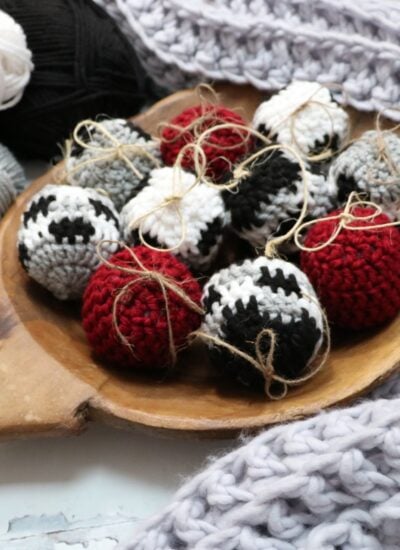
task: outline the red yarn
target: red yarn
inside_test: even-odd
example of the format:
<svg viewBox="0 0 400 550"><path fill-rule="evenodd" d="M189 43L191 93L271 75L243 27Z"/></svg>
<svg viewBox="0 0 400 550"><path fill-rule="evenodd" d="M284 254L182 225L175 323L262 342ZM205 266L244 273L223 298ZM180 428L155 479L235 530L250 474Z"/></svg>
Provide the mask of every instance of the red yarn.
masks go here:
<svg viewBox="0 0 400 550"><path fill-rule="evenodd" d="M354 231L343 228L333 243L316 252L301 251L301 266L315 288L331 322L344 328L359 329L377 326L395 317L400 309L400 233L397 226L379 229ZM338 220L322 220L308 230L304 243L306 247L315 247L327 241L337 227ZM351 222L352 226L367 226L384 224L392 221L384 213L371 220ZM359 218L374 214L374 209L354 206L352 213ZM331 213L326 217L335 216L343 211L339 210Z"/></svg>
<svg viewBox="0 0 400 550"><path fill-rule="evenodd" d="M166 305L160 286L156 281L142 280L137 276L102 264L91 278L84 294L82 314L84 331L96 355L114 366L136 367L141 366L150 368L167 366L171 361L166 314ZM201 299L201 288L186 266L170 253L152 250L144 246L131 248L139 260L148 270L157 271L176 281L177 286L181 287L189 298L200 306ZM188 307L173 291L167 290L169 312L176 349L185 344L188 334L200 326L201 316ZM119 302L116 313L119 330L132 346L132 349L123 342L114 327L112 311L114 301L118 292L130 281L138 281L131 285ZM109 261L114 264L140 269L130 254L129 250L123 249L112 256Z"/></svg>
<svg viewBox="0 0 400 550"><path fill-rule="evenodd" d="M254 140L250 134L244 130L227 128L217 130L209 134L202 145L207 161L207 176L219 182L227 170L231 169L232 165L249 152L253 147ZM231 123L247 125L242 117L234 112L222 106L209 105L205 107L200 105L185 110L173 119L170 124L184 129L201 116L206 116L205 120L196 127L196 136L214 126L226 123ZM166 165L173 165L179 153L183 146L194 141L195 137L194 129L190 127L187 131L181 131L166 125L162 132L161 139L161 154ZM189 150L183 159L182 167L190 170L194 170L193 151Z"/></svg>

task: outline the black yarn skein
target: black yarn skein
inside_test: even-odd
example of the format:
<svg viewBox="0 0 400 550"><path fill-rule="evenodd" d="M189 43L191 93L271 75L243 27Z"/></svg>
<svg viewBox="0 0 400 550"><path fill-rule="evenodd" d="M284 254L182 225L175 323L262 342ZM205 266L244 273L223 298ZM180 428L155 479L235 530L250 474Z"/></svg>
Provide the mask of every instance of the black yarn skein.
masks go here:
<svg viewBox="0 0 400 550"><path fill-rule="evenodd" d="M135 114L152 96L152 84L139 62L133 48L104 10L89 0L0 0L0 10L4 10L22 26L27 37L28 46L33 54L34 70L29 83L20 102L12 108L0 112L0 141L22 156L48 159L60 152L60 145L80 120L101 114L124 117Z"/></svg>

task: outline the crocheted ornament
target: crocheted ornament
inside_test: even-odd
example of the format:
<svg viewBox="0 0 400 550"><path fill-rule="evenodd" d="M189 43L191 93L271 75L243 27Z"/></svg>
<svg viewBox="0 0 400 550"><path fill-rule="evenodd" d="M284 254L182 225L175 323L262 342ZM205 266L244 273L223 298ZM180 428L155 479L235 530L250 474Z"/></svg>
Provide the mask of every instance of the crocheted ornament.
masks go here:
<svg viewBox="0 0 400 550"><path fill-rule="evenodd" d="M315 293L307 277L295 265L280 259L268 259L263 256L253 260L248 259L241 263L234 264L214 274L204 288L203 301L205 316L202 329L205 333L222 340L255 358L255 342L259 333L264 329L272 329L276 335L276 346L273 356L274 371L279 375L289 379L299 378L316 355L323 341L323 318ZM237 379L247 385L260 385L264 380L260 372L246 360L221 346L208 343L212 362L219 367L234 373ZM261 351L265 356L269 352L271 340L268 336L261 340Z"/></svg>
<svg viewBox="0 0 400 550"><path fill-rule="evenodd" d="M277 236L285 234L299 216L304 200L304 186L300 164L292 159L284 152L278 150L259 157L250 167L247 175L243 176L234 192L224 191L225 204L231 215L231 224L237 234L255 246L264 246L267 240L273 235ZM336 192L335 186L329 183L317 169L308 167L307 174L308 204L308 215L311 219L323 216L334 207L334 199Z"/></svg>
<svg viewBox="0 0 400 550"><path fill-rule="evenodd" d="M258 131L269 136L279 143L291 146L301 155L314 155L329 150L336 151L348 134L349 120L347 113L336 103L328 89L315 82L299 81L294 81L287 87L260 105L254 114L253 125Z"/></svg>
<svg viewBox="0 0 400 550"><path fill-rule="evenodd" d="M23 191L27 185L27 180L24 171L22 167L8 148L0 143L0 173L4 172L8 175L12 182L15 189L18 193Z"/></svg>
<svg viewBox="0 0 400 550"><path fill-rule="evenodd" d="M109 196L118 210L143 187L146 177L160 157L159 147L152 137L137 126L129 121L122 119L109 119L96 123L84 125L78 133L78 138L88 144L86 148L72 140L71 155L67 158L66 167L68 180L73 184L105 191ZM138 146L137 151L134 146Z"/></svg>
<svg viewBox="0 0 400 550"><path fill-rule="evenodd" d="M188 268L170 253L155 251L142 246L132 248L135 258L128 249L123 249L111 257L109 262L115 266L101 265L93 275L84 294L82 314L83 324L88 339L95 353L113 366L134 368L143 367L150 369L171 365L170 340L168 328L167 307L173 336L173 343L176 350L185 345L188 334L201 324L201 316L187 305L172 289L166 287L167 301L163 294L163 290L157 281L147 278L145 269L141 280L140 275L119 270L117 266L141 270L139 261L146 270L159 273L167 278L184 291L185 295L200 307L201 291L199 284L192 276ZM117 305L114 318L113 313L116 297L122 289L123 295ZM120 333L116 329L116 324Z"/></svg>
<svg viewBox="0 0 400 550"><path fill-rule="evenodd" d="M338 190L338 198L340 202L345 202L352 191L356 191L367 195L368 199L377 204L383 206L386 212L397 218L399 214L400 204L400 137L392 132L386 132L367 131L360 139L353 143L334 160L329 171L329 177Z"/></svg>
<svg viewBox="0 0 400 550"><path fill-rule="evenodd" d="M141 244L139 230L145 242L156 248L170 249L195 269L207 269L216 256L222 241L223 229L227 221L227 215L220 191L203 183L196 184L195 175L178 168L165 167L151 171L147 184L121 211L121 229L124 240L130 244Z"/></svg>
<svg viewBox="0 0 400 550"><path fill-rule="evenodd" d="M351 329L361 329L377 326L395 317L400 309L400 233L397 227L375 229L355 230L343 228L331 244L318 251L311 252L301 251L301 266L312 282L327 313L329 321L338 326ZM324 243L332 236L338 225L338 219L328 219L344 211L339 210L333 212L310 228L305 237L304 246L312 248ZM352 221L349 226L365 227L389 223L388 215L382 214L371 219ZM363 218L374 214L375 209L362 207L353 207L352 214L357 217Z"/></svg>
<svg viewBox="0 0 400 550"><path fill-rule="evenodd" d="M181 149L187 144L195 141L196 137L209 128L226 123L231 123L246 126L247 124L241 116L222 106L206 105L208 106L200 105L187 109L171 120L170 124L163 129L161 137L161 153L165 164L170 165L174 164ZM215 130L209 134L201 145L207 160L207 166L206 175L218 182L227 170L231 168L234 163L252 149L254 140L245 130L228 128ZM182 167L190 170L194 170L193 152L190 148L183 157ZM204 119L197 124L196 119ZM183 130L178 129L171 126L177 126Z"/></svg>
<svg viewBox="0 0 400 550"><path fill-rule="evenodd" d="M0 111L7 109L17 104L22 97L24 90L30 79L31 73L33 69L32 57L32 53L27 46L27 40L23 28L8 14L0 9L0 35L1 39L0 44Z"/></svg>
<svg viewBox="0 0 400 550"><path fill-rule="evenodd" d="M99 264L96 248L97 243L104 239L116 241L120 238L118 215L109 199L93 190L70 186L61 186L48 184L33 197L22 216L22 223L18 235L19 260L30 276L61 300L80 298L91 274ZM117 242L111 242L104 245L102 254L109 256L114 253L118 246Z"/></svg>
<svg viewBox="0 0 400 550"><path fill-rule="evenodd" d="M4 172L0 172L0 220L11 205L15 201L16 194L14 186L8 174Z"/></svg>

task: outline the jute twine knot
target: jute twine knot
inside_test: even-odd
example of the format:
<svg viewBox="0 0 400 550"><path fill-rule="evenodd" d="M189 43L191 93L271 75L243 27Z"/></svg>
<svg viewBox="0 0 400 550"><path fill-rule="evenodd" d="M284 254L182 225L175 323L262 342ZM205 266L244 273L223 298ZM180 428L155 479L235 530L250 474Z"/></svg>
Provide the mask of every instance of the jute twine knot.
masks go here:
<svg viewBox="0 0 400 550"><path fill-rule="evenodd" d="M159 160L147 149L152 149L155 144L154 140L142 144L136 143L125 143L121 142L110 132L102 124L90 119L87 119L82 121L74 128L72 140L66 142L65 160L68 166L68 162L72 157L72 147L73 141L83 149L94 153L93 157L84 161L76 163L73 167L67 167L64 177L67 181L72 176L87 166L107 161L119 160L123 161L139 180L144 176L131 160L130 156L140 156L146 158L156 167L160 166ZM83 129L90 136L93 130L101 134L110 145L96 145L90 142L82 139L80 133Z"/></svg>
<svg viewBox="0 0 400 550"><path fill-rule="evenodd" d="M168 291L174 293L182 302L185 306L201 316L204 314L204 310L188 296L186 292L182 289L174 279L158 271L148 269L140 260L133 250L122 242L109 240L102 240L97 244L96 249L97 254L101 262L108 267L135 277L115 293L116 294L112 308L113 327L121 342L128 347L135 358L134 348L133 344L129 342L119 328L118 317L118 306L128 293L132 286L138 283L155 282L159 287L164 300L168 335L169 351L172 366L176 364L178 350L174 341L174 337L170 311L169 306ZM119 265L112 262L102 255L101 248L106 243L111 244L118 244L120 248L127 250L132 260L132 266Z"/></svg>
<svg viewBox="0 0 400 550"><path fill-rule="evenodd" d="M344 229L350 231L371 231L393 227L400 225L400 220L381 224L364 225L367 222L372 222L379 216L384 213L382 208L374 202L362 199L358 193L353 191L350 195L342 212L337 214L313 220L303 223L295 229L294 240L297 247L301 250L308 252L316 252L325 248L335 242L336 238ZM307 247L302 242L302 234L304 230L312 226L321 222L328 222L331 221L336 221L338 222L331 236L324 242L314 247ZM365 215L356 215L353 210L358 207L373 209L372 213ZM360 225L355 225L354 222L364 222Z"/></svg>

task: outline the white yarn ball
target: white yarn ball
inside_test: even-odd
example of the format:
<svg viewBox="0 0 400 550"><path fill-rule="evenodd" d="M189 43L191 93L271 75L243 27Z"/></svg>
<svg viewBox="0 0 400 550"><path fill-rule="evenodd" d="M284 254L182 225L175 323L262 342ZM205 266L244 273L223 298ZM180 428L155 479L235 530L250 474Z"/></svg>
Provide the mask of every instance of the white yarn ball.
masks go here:
<svg viewBox="0 0 400 550"><path fill-rule="evenodd" d="M3 11L0 11L0 111L12 107L18 103L22 97L24 90L30 79L31 73L34 67L32 61L32 53L27 46L27 42L25 34L21 26L11 17Z"/></svg>
<svg viewBox="0 0 400 550"><path fill-rule="evenodd" d="M262 133L269 135L279 143L292 147L301 155L314 155L327 149L337 150L348 134L349 122L349 117L342 107L335 102L329 89L316 82L300 81L294 81L289 86L259 105L253 117L253 127Z"/></svg>
<svg viewBox="0 0 400 550"><path fill-rule="evenodd" d="M125 205L121 212L121 231L125 240L130 244L136 245L141 243L138 233L139 227L145 241L152 246L162 249L170 248L172 253L179 255L181 259L196 269L207 269L216 256L222 241L223 229L227 222L227 215L222 196L220 191L203 183L195 184L196 178L193 174L181 169L169 167L151 170L147 184L138 194ZM182 198L165 206L161 206L166 201L178 196Z"/></svg>

